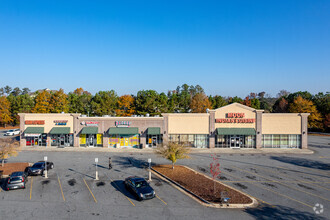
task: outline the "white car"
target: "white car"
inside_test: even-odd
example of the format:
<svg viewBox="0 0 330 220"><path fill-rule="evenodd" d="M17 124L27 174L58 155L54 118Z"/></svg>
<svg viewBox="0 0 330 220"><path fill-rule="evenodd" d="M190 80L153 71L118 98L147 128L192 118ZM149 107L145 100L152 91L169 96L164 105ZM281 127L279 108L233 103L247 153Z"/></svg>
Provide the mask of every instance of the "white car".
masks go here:
<svg viewBox="0 0 330 220"><path fill-rule="evenodd" d="M20 133L20 129L13 129L8 131L4 134L7 136L11 136L18 135Z"/></svg>

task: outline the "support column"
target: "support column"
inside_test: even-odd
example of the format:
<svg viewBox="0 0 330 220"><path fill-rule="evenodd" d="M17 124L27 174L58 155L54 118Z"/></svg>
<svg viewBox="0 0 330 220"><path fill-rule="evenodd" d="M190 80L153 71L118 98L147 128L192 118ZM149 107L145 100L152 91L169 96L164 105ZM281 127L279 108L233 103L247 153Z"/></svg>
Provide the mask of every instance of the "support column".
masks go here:
<svg viewBox="0 0 330 220"><path fill-rule="evenodd" d="M73 118L73 129L72 127L73 131L74 145L74 147L79 147L80 143L79 142L79 115L81 114L71 114Z"/></svg>
<svg viewBox="0 0 330 220"><path fill-rule="evenodd" d="M163 145L166 146L168 145L168 135L169 137L168 132L168 114L163 114L164 121L163 122Z"/></svg>
<svg viewBox="0 0 330 220"><path fill-rule="evenodd" d="M308 115L309 117L310 113L300 113L301 119L301 149L307 149L308 147Z"/></svg>
<svg viewBox="0 0 330 220"><path fill-rule="evenodd" d="M215 110L209 110L209 146L210 150L211 148L215 148Z"/></svg>
<svg viewBox="0 0 330 220"><path fill-rule="evenodd" d="M50 134L47 135L46 148L47 148L51 146L51 137L48 135Z"/></svg>
<svg viewBox="0 0 330 220"><path fill-rule="evenodd" d="M265 111L263 110L256 110L256 149L258 149L262 148L262 113Z"/></svg>
<svg viewBox="0 0 330 220"><path fill-rule="evenodd" d="M25 113L21 113L17 114L20 116L20 147L25 147L26 145L26 140L24 136L24 132L25 120Z"/></svg>
<svg viewBox="0 0 330 220"><path fill-rule="evenodd" d="M142 149L146 148L146 137L142 134L140 137L140 144L142 144Z"/></svg>
<svg viewBox="0 0 330 220"><path fill-rule="evenodd" d="M108 148L109 141L109 137L105 137L105 134L103 134L103 148Z"/></svg>

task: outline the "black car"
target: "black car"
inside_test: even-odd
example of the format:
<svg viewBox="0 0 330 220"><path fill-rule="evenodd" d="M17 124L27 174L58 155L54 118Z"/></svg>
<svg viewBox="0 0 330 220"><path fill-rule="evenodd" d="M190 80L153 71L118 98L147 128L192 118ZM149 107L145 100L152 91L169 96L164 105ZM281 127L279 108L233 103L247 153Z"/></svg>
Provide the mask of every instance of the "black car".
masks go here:
<svg viewBox="0 0 330 220"><path fill-rule="evenodd" d="M21 188L25 189L25 185L28 180L28 176L26 172L20 171L22 172L13 172L8 179L6 187L7 190L15 189L19 189Z"/></svg>
<svg viewBox="0 0 330 220"><path fill-rule="evenodd" d="M45 161L40 161L36 163L31 167L28 167L27 171L29 175L43 175L43 174L45 170ZM46 162L47 166L46 164L47 171L54 168L54 166L53 162Z"/></svg>
<svg viewBox="0 0 330 220"><path fill-rule="evenodd" d="M139 177L135 176L132 176L125 179L125 187L137 196L138 200L142 200L151 199L155 197L155 192L153 189L144 178Z"/></svg>

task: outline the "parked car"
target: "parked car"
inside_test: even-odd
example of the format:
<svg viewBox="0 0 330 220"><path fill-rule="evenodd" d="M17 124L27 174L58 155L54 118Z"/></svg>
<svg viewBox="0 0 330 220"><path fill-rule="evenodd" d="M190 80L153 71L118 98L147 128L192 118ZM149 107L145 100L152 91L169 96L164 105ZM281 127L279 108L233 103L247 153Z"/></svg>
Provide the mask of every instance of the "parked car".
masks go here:
<svg viewBox="0 0 330 220"><path fill-rule="evenodd" d="M132 192L136 196L139 201L149 199L151 199L155 197L155 192L153 189L144 178L139 177L135 176L132 176L125 179L125 187Z"/></svg>
<svg viewBox="0 0 330 220"><path fill-rule="evenodd" d="M8 179L7 186L6 185L7 190L16 189L22 188L25 189L25 185L28 180L28 176L26 172L20 171L22 172L13 172Z"/></svg>
<svg viewBox="0 0 330 220"><path fill-rule="evenodd" d="M7 136L11 136L18 135L20 133L20 129L10 129L12 130L8 130L5 134Z"/></svg>
<svg viewBox="0 0 330 220"><path fill-rule="evenodd" d="M43 175L43 174L45 170L45 161L40 161L36 163L34 163L32 167L28 167L27 170L28 174L31 175ZM54 166L53 162L46 162L47 165L46 166L47 171L54 168Z"/></svg>

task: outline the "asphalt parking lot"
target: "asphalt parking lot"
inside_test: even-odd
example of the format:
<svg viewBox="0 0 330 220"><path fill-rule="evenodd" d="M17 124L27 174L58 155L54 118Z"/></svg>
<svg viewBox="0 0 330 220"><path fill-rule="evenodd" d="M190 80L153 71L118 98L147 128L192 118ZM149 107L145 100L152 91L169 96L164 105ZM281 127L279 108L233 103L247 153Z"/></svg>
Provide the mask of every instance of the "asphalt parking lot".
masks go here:
<svg viewBox="0 0 330 220"><path fill-rule="evenodd" d="M49 172L48 179L38 176L30 177L25 189L9 191L0 190L0 215L2 219L6 218L25 219L29 218L38 219L134 219L272 219L329 219L330 214L330 168L329 159L330 137L323 137L309 136L309 147L316 152L311 155L275 154L218 154L221 166L221 179L224 183L239 189L256 198L260 204L257 208L233 210L229 209L217 209L204 207L163 181L154 177L151 185L155 190L157 195L154 199L140 202L124 188L123 181L127 176L136 175L147 178L148 174L144 165L149 157L155 163L168 163L167 161L152 154L113 153L91 152L46 152L21 152L16 158L10 158L7 162L31 162L42 160L44 156L48 156L48 160L54 162L55 168ZM210 176L209 165L212 161L210 154L193 154L191 159L179 161L178 164L183 164ZM96 167L94 161L96 157L100 159L98 164L99 180L94 180ZM113 169L109 171L107 165L109 155L113 158ZM323 211L319 208L323 205Z"/></svg>

